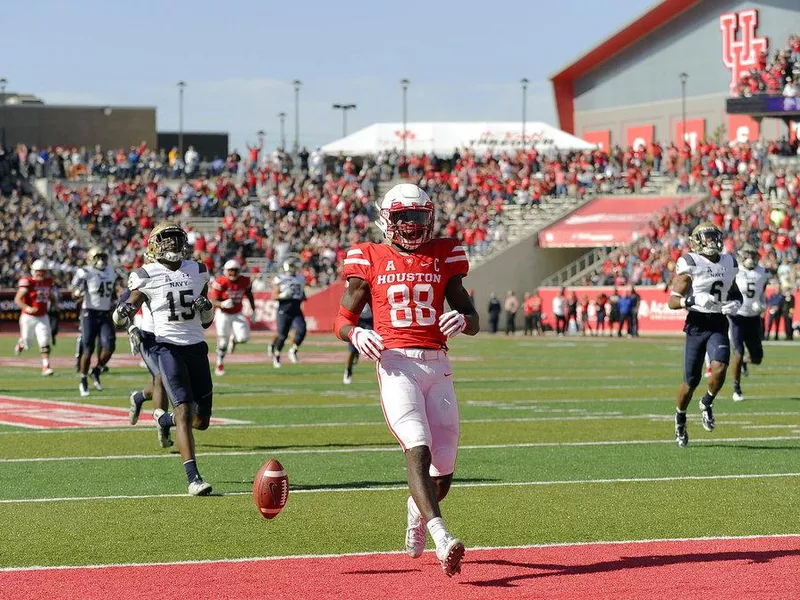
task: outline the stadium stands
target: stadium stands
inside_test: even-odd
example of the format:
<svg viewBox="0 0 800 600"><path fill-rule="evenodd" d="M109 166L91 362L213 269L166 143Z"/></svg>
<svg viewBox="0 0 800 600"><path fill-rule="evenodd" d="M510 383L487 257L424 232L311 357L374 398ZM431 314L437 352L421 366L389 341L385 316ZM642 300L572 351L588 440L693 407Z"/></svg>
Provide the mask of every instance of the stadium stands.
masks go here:
<svg viewBox="0 0 800 600"><path fill-rule="evenodd" d="M758 66L747 73L743 74L739 80L737 92L739 96L748 97L759 94L782 95L789 97L800 96L800 33L790 37L784 46L775 52L771 62L766 51L760 54Z"/></svg>

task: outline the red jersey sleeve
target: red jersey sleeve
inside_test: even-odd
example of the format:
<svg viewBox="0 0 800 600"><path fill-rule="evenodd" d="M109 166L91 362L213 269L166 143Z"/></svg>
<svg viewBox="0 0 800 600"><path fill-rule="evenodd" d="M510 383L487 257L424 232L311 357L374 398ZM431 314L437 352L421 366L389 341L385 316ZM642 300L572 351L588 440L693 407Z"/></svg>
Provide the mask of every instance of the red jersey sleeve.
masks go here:
<svg viewBox="0 0 800 600"><path fill-rule="evenodd" d="M225 287L222 275L212 281L210 286L208 297L213 300L221 300Z"/></svg>
<svg viewBox="0 0 800 600"><path fill-rule="evenodd" d="M363 244L352 246L347 252L343 264L343 278L346 280L352 277L360 278L366 281L370 281L373 267L368 245Z"/></svg>
<svg viewBox="0 0 800 600"><path fill-rule="evenodd" d="M19 284L18 287L21 288L28 288L32 286L28 277L24 277L19 280Z"/></svg>
<svg viewBox="0 0 800 600"><path fill-rule="evenodd" d="M252 283L249 277L245 276L240 276L239 281L241 281L241 287L244 292L247 292L251 290L252 284Z"/></svg>
<svg viewBox="0 0 800 600"><path fill-rule="evenodd" d="M466 276L469 271L469 260L466 252L466 248L457 239L447 239L448 244L443 244L444 262L448 279L457 275Z"/></svg>

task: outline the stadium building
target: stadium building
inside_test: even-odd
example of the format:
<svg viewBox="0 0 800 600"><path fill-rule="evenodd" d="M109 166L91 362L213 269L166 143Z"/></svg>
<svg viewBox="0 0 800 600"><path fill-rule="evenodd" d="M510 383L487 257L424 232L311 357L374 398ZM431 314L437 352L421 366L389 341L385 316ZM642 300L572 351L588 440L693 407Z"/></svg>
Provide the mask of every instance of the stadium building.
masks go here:
<svg viewBox="0 0 800 600"><path fill-rule="evenodd" d="M656 141L666 144L679 140L683 131L691 145L704 139L726 141L763 138L778 139L788 136L800 120L789 113L800 114L795 98L787 109L769 110L756 106L736 106L736 101L728 102L739 75L757 67L761 52L766 50L771 58L797 30L800 19L800 2L793 0L738 1L734 0L666 0L657 4L595 47L591 48L551 77L561 129L603 147L645 145Z"/></svg>

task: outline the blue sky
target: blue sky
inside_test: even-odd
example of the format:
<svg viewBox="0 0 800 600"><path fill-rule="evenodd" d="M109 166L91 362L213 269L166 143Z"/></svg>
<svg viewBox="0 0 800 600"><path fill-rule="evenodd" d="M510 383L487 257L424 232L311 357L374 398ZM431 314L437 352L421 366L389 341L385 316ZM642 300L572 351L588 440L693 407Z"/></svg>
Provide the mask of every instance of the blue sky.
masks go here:
<svg viewBox="0 0 800 600"><path fill-rule="evenodd" d="M7 3L3 10L3 45L5 50L0 75L8 79L8 90L33 93L50 103L157 106L159 130L178 130L178 80L185 80L184 127L186 131L228 131L232 148L256 142L256 130L265 129L269 148L280 141L278 113L285 110L287 147L294 137L294 93L290 81L300 78L300 143L313 147L341 137L341 112L331 109L332 102L357 103L357 110L348 112L348 132L378 121L401 121L402 105L401 78L409 78L408 121L479 120L516 120L521 117L521 76L529 79L527 118L557 124L548 76L648 8L652 0L561 1L509 0L500 3L411 1L393 2L351 0L345 3L317 0L274 2L270 0L140 2L39 0Z"/></svg>

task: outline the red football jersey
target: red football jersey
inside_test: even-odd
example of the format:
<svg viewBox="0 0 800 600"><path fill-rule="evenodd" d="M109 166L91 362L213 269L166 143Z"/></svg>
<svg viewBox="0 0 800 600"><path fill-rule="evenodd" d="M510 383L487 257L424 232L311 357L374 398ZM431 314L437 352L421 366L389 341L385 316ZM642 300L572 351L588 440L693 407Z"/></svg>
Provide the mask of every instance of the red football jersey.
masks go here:
<svg viewBox="0 0 800 600"><path fill-rule="evenodd" d="M445 347L447 338L439 329L438 322L439 316L444 312L445 292L448 281L455 275L468 275L469 262L464 248L457 239L439 238L427 242L412 253L407 253L387 244L366 243L355 245L348 251L344 263L344 279L352 277L362 278L369 284L375 331L380 335L386 348L430 348L439 349Z"/></svg>
<svg viewBox="0 0 800 600"><path fill-rule="evenodd" d="M31 277L22 277L19 282L19 288L23 288L27 290L23 298L25 304L36 308L35 316L42 316L46 315L54 284L52 278L48 277L38 280Z"/></svg>
<svg viewBox="0 0 800 600"><path fill-rule="evenodd" d="M230 314L237 314L241 312L243 308L243 298L245 294L251 287L251 283L249 278L245 276L239 276L235 281L231 281L225 275L221 275L211 282L211 289L209 293L210 298L222 301L228 299L234 300L234 306L231 308L221 308L222 312Z"/></svg>

